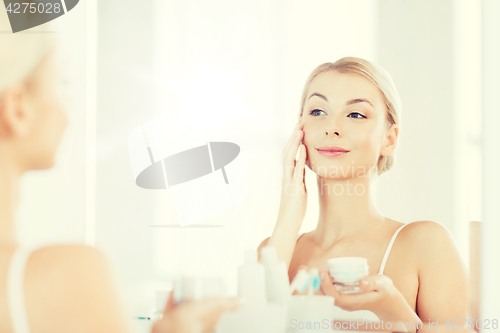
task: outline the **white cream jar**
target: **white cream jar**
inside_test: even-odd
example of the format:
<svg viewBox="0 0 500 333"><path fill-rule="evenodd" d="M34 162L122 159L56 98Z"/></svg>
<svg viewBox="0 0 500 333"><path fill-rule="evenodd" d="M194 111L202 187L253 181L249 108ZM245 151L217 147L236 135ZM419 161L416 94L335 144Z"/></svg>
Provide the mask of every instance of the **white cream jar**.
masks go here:
<svg viewBox="0 0 500 333"><path fill-rule="evenodd" d="M332 282L340 293L360 293L362 291L359 285L359 280L369 275L369 267L367 263L367 259L363 257L340 257L327 260L328 269L332 278Z"/></svg>

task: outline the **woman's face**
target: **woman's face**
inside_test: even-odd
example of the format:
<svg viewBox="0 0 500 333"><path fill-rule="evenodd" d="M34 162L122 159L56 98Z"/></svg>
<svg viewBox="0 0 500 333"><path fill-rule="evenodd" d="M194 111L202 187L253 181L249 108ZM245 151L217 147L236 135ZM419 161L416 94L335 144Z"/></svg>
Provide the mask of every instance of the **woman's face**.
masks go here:
<svg viewBox="0 0 500 333"><path fill-rule="evenodd" d="M25 145L27 151L26 157L27 169L43 169L52 167L54 165L56 152L62 135L67 125L68 121L65 109L64 77L57 63L56 52L55 46L53 46L30 76L27 83L29 88L26 107L30 108L33 115L33 120L30 133L28 137L25 141L30 143L30 145Z"/></svg>
<svg viewBox="0 0 500 333"><path fill-rule="evenodd" d="M321 177L341 179L345 178L370 176L369 172L376 174L376 166L380 155L389 155L393 151L384 147L387 145L387 113L382 94L376 86L361 76L328 71L317 76L311 84L307 94L303 112L300 120L303 125L304 136L303 141L307 150L307 166ZM319 153L318 148L325 146L336 146L349 151L339 156L326 156Z"/></svg>

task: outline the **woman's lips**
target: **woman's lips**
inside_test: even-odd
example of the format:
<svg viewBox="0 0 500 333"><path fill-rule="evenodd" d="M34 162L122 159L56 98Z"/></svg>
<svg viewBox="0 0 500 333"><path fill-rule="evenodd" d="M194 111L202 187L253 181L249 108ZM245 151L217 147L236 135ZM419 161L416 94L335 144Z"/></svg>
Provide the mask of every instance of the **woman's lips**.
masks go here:
<svg viewBox="0 0 500 333"><path fill-rule="evenodd" d="M334 151L318 150L318 152L322 155L330 157L335 157L343 155L349 152L347 151Z"/></svg>

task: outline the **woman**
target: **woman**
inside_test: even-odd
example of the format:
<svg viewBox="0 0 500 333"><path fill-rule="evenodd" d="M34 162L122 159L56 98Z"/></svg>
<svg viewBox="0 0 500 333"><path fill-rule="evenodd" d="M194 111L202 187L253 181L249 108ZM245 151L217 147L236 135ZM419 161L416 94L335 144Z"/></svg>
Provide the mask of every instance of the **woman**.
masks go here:
<svg viewBox="0 0 500 333"><path fill-rule="evenodd" d="M317 267L322 274L322 293L335 297L335 305L347 311L368 310L385 322L423 322L423 330L429 330L428 322L439 320L440 326L448 319L459 319L466 318L467 283L466 270L450 232L440 224L432 221L417 221L406 225L382 215L375 205L372 191L377 177L391 168L398 139L401 107L397 91L389 74L380 66L360 58L346 57L335 62L320 65L310 75L304 88L298 122L283 152L283 172L281 202L277 221L272 235L261 243L258 250L267 245L274 245L280 258L287 264L290 282L300 268ZM368 259L369 276L361 280L364 294L339 294L331 282L327 267L328 258L359 255ZM307 193L304 181L305 165L317 174L319 198L319 219L316 229L297 238L306 211ZM333 149L338 153L327 152ZM295 160L298 149L299 157Z"/></svg>
<svg viewBox="0 0 500 333"><path fill-rule="evenodd" d="M52 333L89 332L132 332L131 323L117 293L110 264L104 254L97 249L81 244L69 244L49 246L32 250L18 244L16 237L14 219L19 193L19 180L26 171L53 167L57 148L67 122L61 90L63 78L56 60L56 44L50 33L10 34L0 34L0 287L0 333L11 333L48 332ZM174 307L171 294L162 319L155 322L152 329L153 333L212 332L220 314L237 306L236 300L231 298L213 298ZM0 10L0 31L11 30L4 10Z"/></svg>

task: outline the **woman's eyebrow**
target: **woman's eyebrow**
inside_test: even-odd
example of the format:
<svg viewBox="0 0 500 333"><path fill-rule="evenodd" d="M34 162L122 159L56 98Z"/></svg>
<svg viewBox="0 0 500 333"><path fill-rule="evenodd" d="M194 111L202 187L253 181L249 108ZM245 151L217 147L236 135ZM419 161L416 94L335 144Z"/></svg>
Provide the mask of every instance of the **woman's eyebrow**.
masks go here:
<svg viewBox="0 0 500 333"><path fill-rule="evenodd" d="M346 105L350 105L352 104L364 102L369 103L373 108L373 104L368 100L363 98L356 98L358 99L353 99L346 102ZM323 95L318 93L313 93L309 98L309 99L313 96L317 96L323 99L328 102L327 98Z"/></svg>

